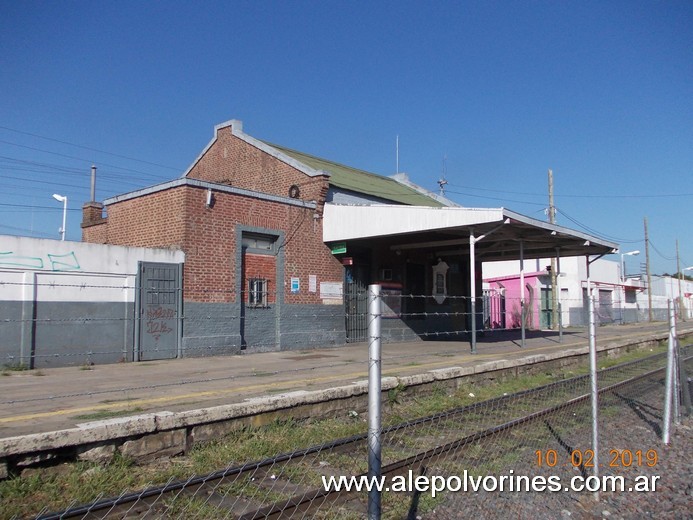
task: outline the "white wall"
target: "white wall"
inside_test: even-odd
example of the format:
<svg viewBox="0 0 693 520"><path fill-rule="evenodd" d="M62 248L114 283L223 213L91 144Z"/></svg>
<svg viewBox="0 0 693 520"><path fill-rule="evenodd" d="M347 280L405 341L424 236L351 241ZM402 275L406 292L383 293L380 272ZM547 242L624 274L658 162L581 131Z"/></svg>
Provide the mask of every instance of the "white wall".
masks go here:
<svg viewBox="0 0 693 520"><path fill-rule="evenodd" d="M586 286L587 272L585 256L567 257L560 259L560 271L561 275L558 280L559 296L562 311L561 320L564 325L584 325L583 307L584 309L583 290ZM626 304L625 293L620 278L620 270L618 261L605 258L601 258L590 264L590 279L594 288L610 293L612 310L611 314L616 321L620 318L619 309L637 308L636 303ZM485 262L482 267L484 280L496 277L513 275L518 276L520 271L519 261ZM541 272L545 274L547 266L551 266L551 258L525 260L524 265L525 274ZM608 309L603 309L604 319L608 317Z"/></svg>
<svg viewBox="0 0 693 520"><path fill-rule="evenodd" d="M185 256L183 251L119 246L0 235L0 284L2 291L0 298L5 301L29 301L35 298L41 301L69 301L76 302L134 301L134 287L139 261L170 263L183 263Z"/></svg>
<svg viewBox="0 0 693 520"><path fill-rule="evenodd" d="M624 283L620 278L620 259L616 255L613 260L604 257L590 264L590 278L595 288L612 292L612 302L614 310L637 311L646 315L648 307L648 293L645 289L645 281L629 280ZM562 275L558 281L561 292L561 300L563 311L563 323L569 324L569 308L581 306L586 277L585 257L570 257L560 259ZM679 278L652 276L652 309L666 310L668 300L676 300L681 293L687 318L693 316L693 281L681 280L681 292L679 293ZM519 261L485 262L482 268L484 280L502 276L519 275ZM551 258L525 261L525 273L545 271L546 265L550 265ZM626 302L626 293L624 285L632 285L642 288L635 291L637 301L630 303ZM654 319L664 319L662 312L658 312ZM692 295L686 298L686 294Z"/></svg>

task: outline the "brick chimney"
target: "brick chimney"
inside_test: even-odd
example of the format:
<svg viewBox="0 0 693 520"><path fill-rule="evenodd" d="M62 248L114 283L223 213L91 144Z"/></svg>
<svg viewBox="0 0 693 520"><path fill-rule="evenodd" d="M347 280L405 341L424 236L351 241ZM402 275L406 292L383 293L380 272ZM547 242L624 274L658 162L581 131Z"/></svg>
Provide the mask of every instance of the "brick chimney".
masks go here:
<svg viewBox="0 0 693 520"><path fill-rule="evenodd" d="M101 202L91 201L84 204L82 209L83 213L83 219L81 225L82 228L89 227L107 222L103 215L103 210L104 206Z"/></svg>

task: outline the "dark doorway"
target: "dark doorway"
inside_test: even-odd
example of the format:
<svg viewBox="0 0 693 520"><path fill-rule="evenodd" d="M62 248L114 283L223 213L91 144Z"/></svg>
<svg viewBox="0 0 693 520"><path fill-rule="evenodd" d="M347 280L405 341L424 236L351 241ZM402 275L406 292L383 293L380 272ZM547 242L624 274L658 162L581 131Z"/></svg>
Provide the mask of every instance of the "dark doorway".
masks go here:
<svg viewBox="0 0 693 520"><path fill-rule="evenodd" d="M410 297L405 299L405 308L404 310L406 319L424 319L426 297L425 266L421 264L407 263L405 275L406 277L405 294Z"/></svg>

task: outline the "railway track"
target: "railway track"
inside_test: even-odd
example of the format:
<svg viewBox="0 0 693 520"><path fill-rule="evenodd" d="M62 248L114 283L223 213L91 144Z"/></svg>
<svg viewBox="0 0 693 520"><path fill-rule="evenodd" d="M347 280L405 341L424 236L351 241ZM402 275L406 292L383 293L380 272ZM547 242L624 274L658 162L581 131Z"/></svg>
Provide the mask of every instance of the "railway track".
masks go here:
<svg viewBox="0 0 693 520"><path fill-rule="evenodd" d="M360 518L366 513L365 493L325 491L321 478L367 475L367 436L362 434L333 441L254 462L228 467L218 471L156 486L41 516L42 519L76 518L92 519L101 518L240 518L246 520L265 518ZM589 404L589 377L585 375L559 381L539 387L503 396L384 428L382 434L382 474L390 477L411 472L418 474L428 468L444 473L462 457L467 465L474 460L474 446L550 417ZM617 393L643 394L661 386L667 355L659 354L599 371L599 392L602 396ZM692 359L693 347L681 347L681 358L688 364Z"/></svg>

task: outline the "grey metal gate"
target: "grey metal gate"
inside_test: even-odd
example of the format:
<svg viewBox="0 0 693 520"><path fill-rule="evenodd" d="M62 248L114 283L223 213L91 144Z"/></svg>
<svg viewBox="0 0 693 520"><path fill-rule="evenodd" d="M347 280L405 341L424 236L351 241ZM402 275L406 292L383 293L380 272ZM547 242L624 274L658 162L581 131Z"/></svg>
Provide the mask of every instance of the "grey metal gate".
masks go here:
<svg viewBox="0 0 693 520"><path fill-rule="evenodd" d="M179 357L182 343L182 264L139 262L135 311L137 319L135 337L135 359L140 361L160 359L169 359Z"/></svg>
<svg viewBox="0 0 693 520"><path fill-rule="evenodd" d="M613 314L613 306L612 291L599 289L599 300L598 315L600 323L611 323L614 321Z"/></svg>
<svg viewBox="0 0 693 520"><path fill-rule="evenodd" d="M368 301L367 289L360 283L356 282L346 283L346 289L344 298L346 314L346 330L347 342L351 343L367 341L367 331L368 327L367 318L367 309Z"/></svg>

